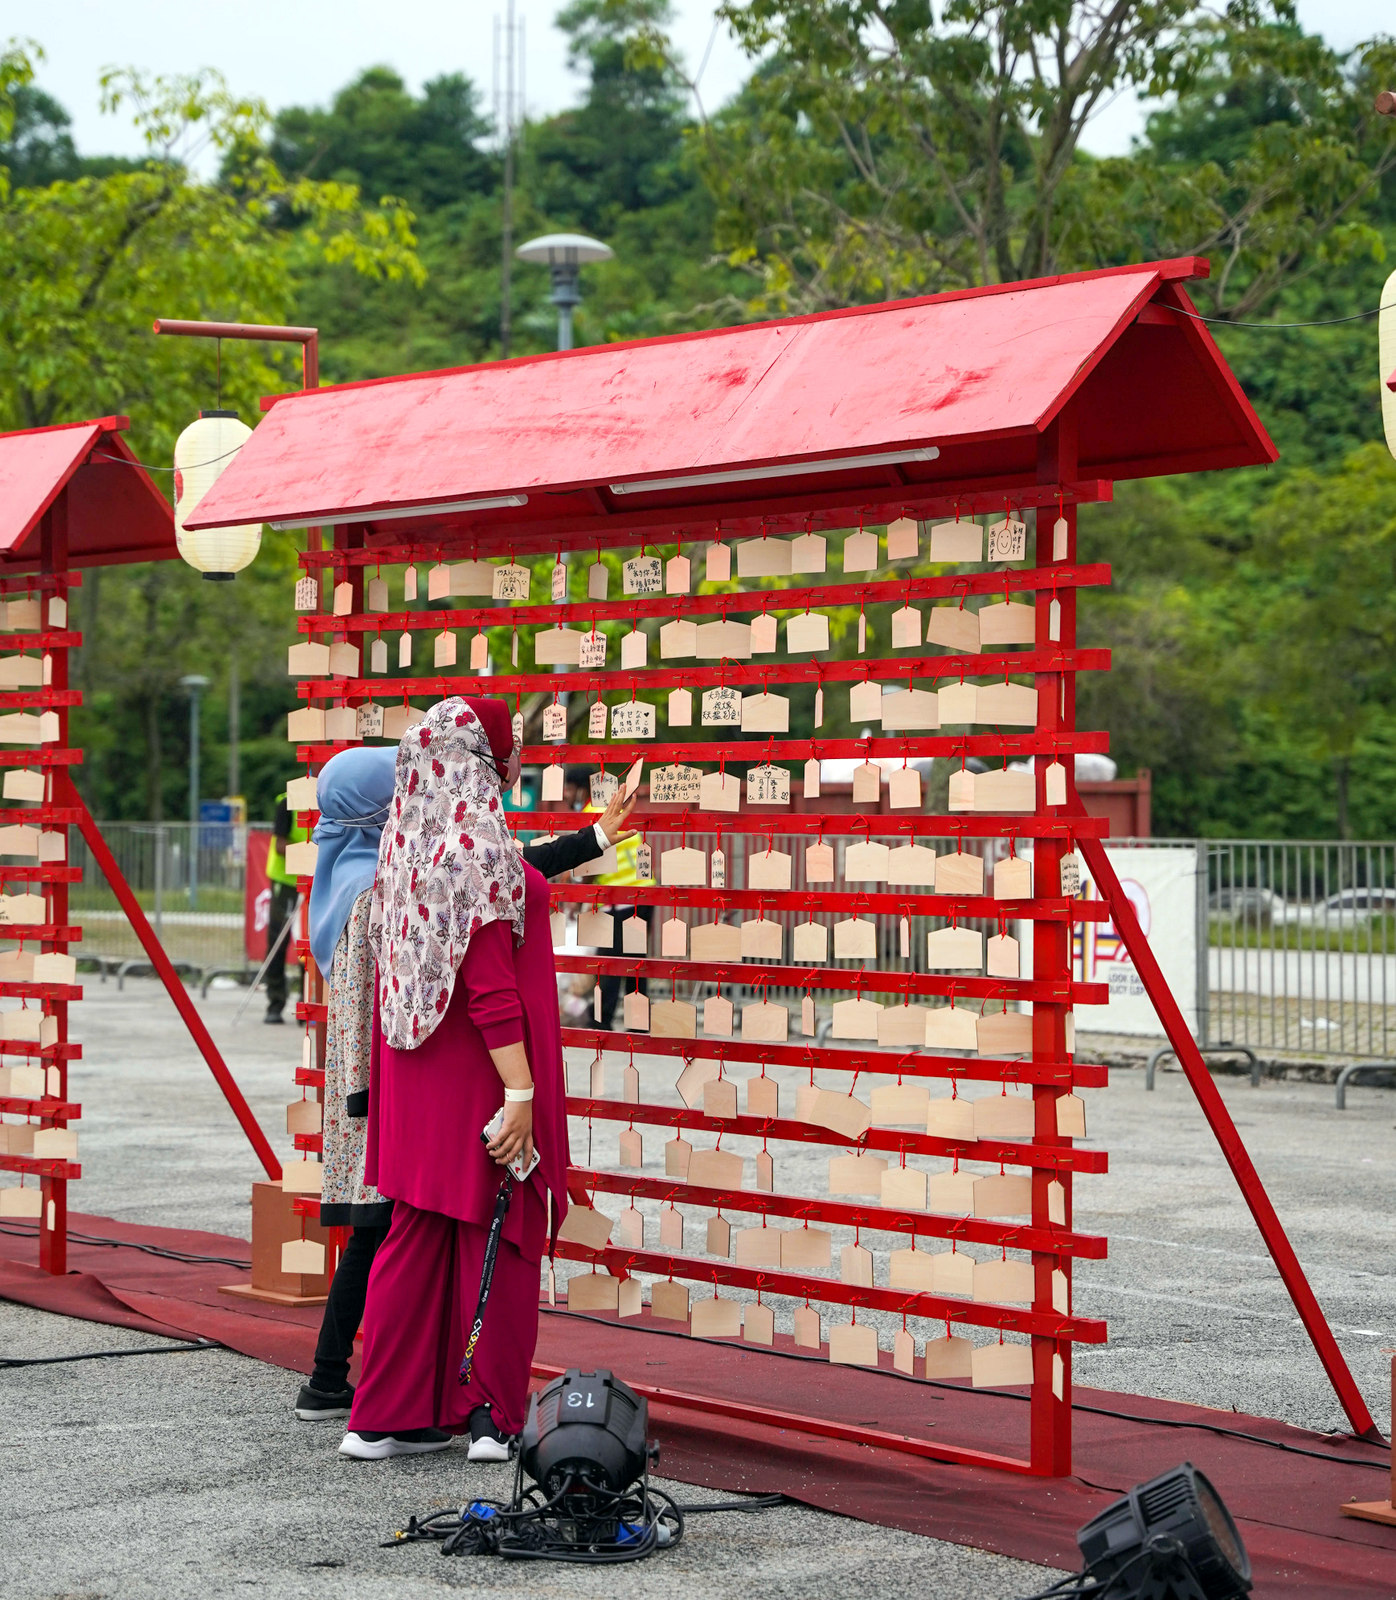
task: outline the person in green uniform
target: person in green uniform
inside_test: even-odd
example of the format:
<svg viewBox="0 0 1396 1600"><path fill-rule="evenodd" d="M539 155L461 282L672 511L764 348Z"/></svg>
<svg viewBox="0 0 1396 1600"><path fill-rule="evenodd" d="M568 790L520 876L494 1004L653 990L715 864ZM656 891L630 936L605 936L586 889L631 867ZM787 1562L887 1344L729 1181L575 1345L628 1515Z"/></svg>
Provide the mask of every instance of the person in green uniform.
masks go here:
<svg viewBox="0 0 1396 1600"><path fill-rule="evenodd" d="M294 910L297 898L297 879L287 871L285 857L288 844L306 841L310 836L309 831L300 825L288 808L287 795L284 790L276 797L272 837L268 849L266 869L270 892L267 928L267 954L279 949L279 955L270 961L265 977L268 1005L264 1020L268 1024L282 1024L287 995L285 956L290 935L286 925Z"/></svg>

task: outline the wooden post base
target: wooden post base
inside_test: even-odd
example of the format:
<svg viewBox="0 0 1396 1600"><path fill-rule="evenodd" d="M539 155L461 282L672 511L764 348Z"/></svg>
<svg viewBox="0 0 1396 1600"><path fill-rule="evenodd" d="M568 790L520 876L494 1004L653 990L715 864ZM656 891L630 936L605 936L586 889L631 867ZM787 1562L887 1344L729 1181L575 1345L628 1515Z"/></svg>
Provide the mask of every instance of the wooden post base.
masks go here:
<svg viewBox="0 0 1396 1600"><path fill-rule="evenodd" d="M252 1193L252 1266L250 1283L225 1286L220 1291L273 1304L298 1306L320 1304L327 1298L335 1256L329 1230L321 1226L317 1219L300 1218L295 1212L296 1195L283 1192L279 1182L255 1182ZM326 1272L319 1274L286 1273L281 1270L281 1246L285 1241L301 1237L304 1227L304 1237L326 1245Z"/></svg>
<svg viewBox="0 0 1396 1600"><path fill-rule="evenodd" d="M1382 1502L1360 1502L1352 1501L1341 1505L1339 1509L1344 1516L1380 1523L1389 1526L1396 1527L1396 1508L1390 1501Z"/></svg>

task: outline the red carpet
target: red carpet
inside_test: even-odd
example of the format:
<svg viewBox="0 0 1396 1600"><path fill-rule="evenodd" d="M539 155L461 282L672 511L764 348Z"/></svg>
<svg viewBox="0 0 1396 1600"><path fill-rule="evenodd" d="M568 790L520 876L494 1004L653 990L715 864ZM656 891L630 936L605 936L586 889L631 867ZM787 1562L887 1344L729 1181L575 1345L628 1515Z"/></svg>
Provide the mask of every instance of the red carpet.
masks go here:
<svg viewBox="0 0 1396 1600"><path fill-rule="evenodd" d="M1271 1420L1078 1387L1074 1417L1076 1476L1048 1481L927 1461L886 1449L846 1444L783 1428L733 1422L694 1410L655 1404L651 1412L665 1476L726 1491L783 1492L803 1502L865 1520L1066 1568L1077 1565L1074 1530L1118 1493L1186 1458L1208 1473L1237 1519L1255 1569L1257 1595L1349 1600L1396 1596L1396 1531L1340 1517L1338 1505L1347 1499L1381 1499L1388 1489L1389 1451L1344 1437L1330 1439ZM776 1350L676 1336L644 1318L624 1323L545 1311L536 1359L547 1366L607 1366L634 1383L726 1398L1012 1454L1026 1450L1027 1403L1015 1394L907 1381L890 1374L839 1367L779 1345ZM308 1370L319 1321L319 1308L285 1309L221 1296L218 1285L247 1280L245 1267L178 1262L131 1248L136 1245L247 1262L247 1242L194 1231L135 1227L96 1217L74 1216L73 1232L118 1244L71 1244L69 1276L54 1280L33 1267L35 1247L23 1224L0 1224L0 1299L165 1336L199 1336L293 1371Z"/></svg>

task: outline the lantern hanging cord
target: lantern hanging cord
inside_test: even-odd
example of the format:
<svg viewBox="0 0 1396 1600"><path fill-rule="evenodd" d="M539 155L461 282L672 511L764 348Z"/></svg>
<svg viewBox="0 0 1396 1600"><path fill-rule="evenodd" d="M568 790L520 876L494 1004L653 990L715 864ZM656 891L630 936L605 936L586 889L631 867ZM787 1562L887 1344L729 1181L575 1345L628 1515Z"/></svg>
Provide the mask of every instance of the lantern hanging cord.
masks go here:
<svg viewBox="0 0 1396 1600"><path fill-rule="evenodd" d="M1228 327L1264 330L1280 330L1330 326L1338 324L1368 319L1387 311L1396 310L1396 301L1372 309L1340 317L1318 320L1280 323L1237 321L1222 317L1211 317L1166 304L1160 308L1193 320Z"/></svg>
<svg viewBox="0 0 1396 1600"><path fill-rule="evenodd" d="M153 464L120 456L103 454L96 458L110 464L117 464L140 468L148 472L159 472L172 473L177 470L190 471L222 461L238 454L242 446L241 444L233 449L218 456L202 462L190 464L182 468Z"/></svg>

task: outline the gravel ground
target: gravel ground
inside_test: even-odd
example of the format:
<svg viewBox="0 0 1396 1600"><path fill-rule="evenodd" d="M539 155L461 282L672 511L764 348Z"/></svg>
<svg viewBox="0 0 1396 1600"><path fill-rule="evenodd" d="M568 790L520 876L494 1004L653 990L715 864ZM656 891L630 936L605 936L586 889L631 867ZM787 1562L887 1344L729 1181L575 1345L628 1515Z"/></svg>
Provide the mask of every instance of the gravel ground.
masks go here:
<svg viewBox="0 0 1396 1600"><path fill-rule="evenodd" d="M289 1375L222 1351L11 1369L0 1382L0 1489L9 1513L0 1525L3 1590L20 1598L219 1594L254 1585L274 1599L321 1593L393 1597L444 1584L582 1594L729 1595L758 1582L770 1596L841 1594L850 1581L952 1597L1025 1594L1055 1577L1043 1569L798 1508L698 1521L680 1550L632 1569L599 1572L442 1561L426 1550L378 1551L373 1543L411 1511L498 1491L498 1469L470 1467L456 1454L361 1467L334 1457L332 1429L291 1422ZM1115 1071L1109 1090L1087 1093L1089 1139L1110 1151L1112 1172L1077 1182L1077 1226L1110 1236L1109 1259L1081 1265L1074 1308L1109 1320L1110 1344L1076 1351L1077 1382L1270 1415L1316 1429L1340 1428L1343 1418L1213 1139L1180 1076L1162 1073L1156 1093L1144 1093L1142 1071ZM254 1159L162 990L148 980L129 980L123 993L90 977L76 1017L87 1056L73 1071L85 1176L72 1195L76 1208L136 1221L247 1234ZM1396 1103L1386 1090L1356 1089L1340 1115L1327 1085L1217 1080L1380 1426L1389 1426L1389 1348L1396 1340L1390 1259L1373 1219L1389 1211ZM255 1003L234 1023L239 993L214 990L203 1008L228 1063L279 1151L290 1149L282 1115L299 1049L298 1029L264 1027ZM0 1304L0 1349L7 1355L74 1353L155 1343L147 1337ZM803 1148L776 1152L775 1187L824 1192L824 1156ZM672 1098L673 1063L637 1057L646 1098ZM645 1170L663 1171L663 1132L645 1129ZM591 1130L596 1162L614 1161L614 1132ZM618 1097L621 1058L615 1058L606 1089ZM589 1130L574 1130L574 1156L582 1160ZM571 1063L574 1086L585 1088L586 1062ZM793 1105L794 1079L782 1082L782 1110ZM888 1237L863 1236L880 1258ZM702 1219L691 1212L690 1244Z"/></svg>

